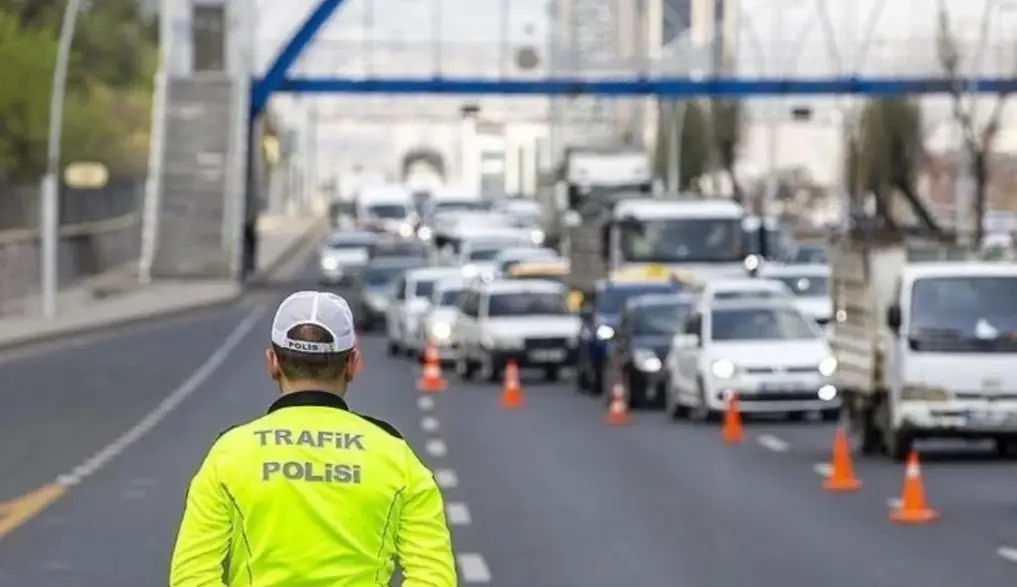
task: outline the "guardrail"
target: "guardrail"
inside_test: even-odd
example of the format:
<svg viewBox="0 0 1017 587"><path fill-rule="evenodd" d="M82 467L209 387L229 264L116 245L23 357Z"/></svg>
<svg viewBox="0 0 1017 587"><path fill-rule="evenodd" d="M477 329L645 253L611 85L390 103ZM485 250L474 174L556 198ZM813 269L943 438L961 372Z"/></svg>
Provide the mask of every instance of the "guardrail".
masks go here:
<svg viewBox="0 0 1017 587"><path fill-rule="evenodd" d="M64 187L61 192L61 219L59 253L59 284L62 289L86 278L106 272L136 261L140 253L141 212L144 178L115 178L101 189L83 190ZM40 278L40 234L38 228L38 188L0 187L0 314L16 311L20 301L38 293Z"/></svg>

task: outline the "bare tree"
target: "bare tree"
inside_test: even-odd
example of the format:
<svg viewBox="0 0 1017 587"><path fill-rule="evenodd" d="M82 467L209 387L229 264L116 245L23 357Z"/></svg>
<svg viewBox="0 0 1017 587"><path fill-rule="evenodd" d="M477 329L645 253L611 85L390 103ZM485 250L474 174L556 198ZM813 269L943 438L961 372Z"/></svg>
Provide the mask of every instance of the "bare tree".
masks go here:
<svg viewBox="0 0 1017 587"><path fill-rule="evenodd" d="M939 62L950 83L952 115L960 133L966 157L965 172L971 175L974 184L973 205L974 236L971 247L980 247L983 235L983 219L985 212L990 172L989 167L993 145L1000 128L1000 122L1009 94L1004 91L996 95L987 118L983 121L978 121L977 97L968 95L962 68L963 60L957 37L952 30L949 12L943 0L939 0L937 45ZM988 5L982 15L979 30L979 39L984 43L988 36L993 10ZM959 232L969 227L958 227Z"/></svg>

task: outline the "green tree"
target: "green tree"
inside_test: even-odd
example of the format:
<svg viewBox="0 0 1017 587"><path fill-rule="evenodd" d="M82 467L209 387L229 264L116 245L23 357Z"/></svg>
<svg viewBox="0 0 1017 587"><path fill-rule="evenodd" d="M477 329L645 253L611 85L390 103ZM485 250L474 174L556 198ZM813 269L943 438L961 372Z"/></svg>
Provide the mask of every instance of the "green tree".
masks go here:
<svg viewBox="0 0 1017 587"><path fill-rule="evenodd" d="M913 101L905 98L869 100L862 109L854 127L848 138L846 169L849 194L856 201L869 194L874 194L878 213L893 226L900 225L906 210L910 211L924 227L938 235L942 232L938 224L919 198L916 187L917 176L925 157L923 145L923 126L920 107Z"/></svg>
<svg viewBox="0 0 1017 587"><path fill-rule="evenodd" d="M45 146L48 132L49 104L52 70L56 52L56 42L52 35L44 31L22 28L17 19L0 11L0 61L4 66L0 68L0 179L18 182L37 178L44 164Z"/></svg>
<svg viewBox="0 0 1017 587"><path fill-rule="evenodd" d="M735 172L742 135L742 114L741 103L736 100L715 99L710 104L710 118L713 135L713 143L716 153L718 166L723 169L732 185L734 198L739 203L744 203L743 193Z"/></svg>
<svg viewBox="0 0 1017 587"><path fill-rule="evenodd" d="M708 172L710 167L712 138L710 130L710 120L704 104L693 100L675 104L675 113L678 118L672 116L670 107L661 107L659 112L655 158L655 173L659 178L668 176L672 156L678 158L679 190L690 190L699 178ZM679 153L670 153L671 137L675 131L679 131Z"/></svg>
<svg viewBox="0 0 1017 587"><path fill-rule="evenodd" d="M151 86L157 58L151 23L145 21L135 0L105 0L86 4L78 20L69 69L65 106L63 136L63 161L85 160L103 162L114 172L137 173L144 171L147 158L151 103ZM0 0L0 86L0 179L20 182L37 180L44 168L49 121L49 99L57 49L57 37L65 5L61 0Z"/></svg>

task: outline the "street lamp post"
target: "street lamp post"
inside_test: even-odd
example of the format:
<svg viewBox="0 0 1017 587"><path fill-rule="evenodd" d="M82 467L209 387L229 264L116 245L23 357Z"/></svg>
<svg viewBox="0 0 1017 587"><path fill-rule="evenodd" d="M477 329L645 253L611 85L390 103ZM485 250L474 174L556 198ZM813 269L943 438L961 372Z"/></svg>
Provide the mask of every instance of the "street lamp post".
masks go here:
<svg viewBox="0 0 1017 587"><path fill-rule="evenodd" d="M63 112L69 56L81 4L80 0L68 0L63 17L51 92L46 168L41 187L40 212L41 259L41 291L43 316L48 319L54 318L57 312L59 224L59 182Z"/></svg>

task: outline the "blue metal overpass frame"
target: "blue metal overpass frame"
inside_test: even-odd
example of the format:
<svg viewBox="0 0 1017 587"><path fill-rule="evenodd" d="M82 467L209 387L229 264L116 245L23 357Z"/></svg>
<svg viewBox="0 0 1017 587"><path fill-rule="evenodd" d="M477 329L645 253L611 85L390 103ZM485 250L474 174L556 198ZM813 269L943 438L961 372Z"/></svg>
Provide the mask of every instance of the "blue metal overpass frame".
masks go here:
<svg viewBox="0 0 1017 587"><path fill-rule="evenodd" d="M283 47L263 77L254 79L251 88L251 120L263 112L273 94L277 92L316 94L411 94L552 96L596 95L621 97L650 96L681 98L708 96L733 98L752 96L797 95L859 95L886 97L913 94L945 94L958 87L969 93L994 94L1017 92L1017 78L985 78L954 80L939 78L837 77L776 79L656 77L642 76L609 79L553 78L530 80L483 78L464 79L439 77L412 77L387 79L299 78L289 77L290 70L326 23L346 0L320 0L317 6Z"/></svg>

